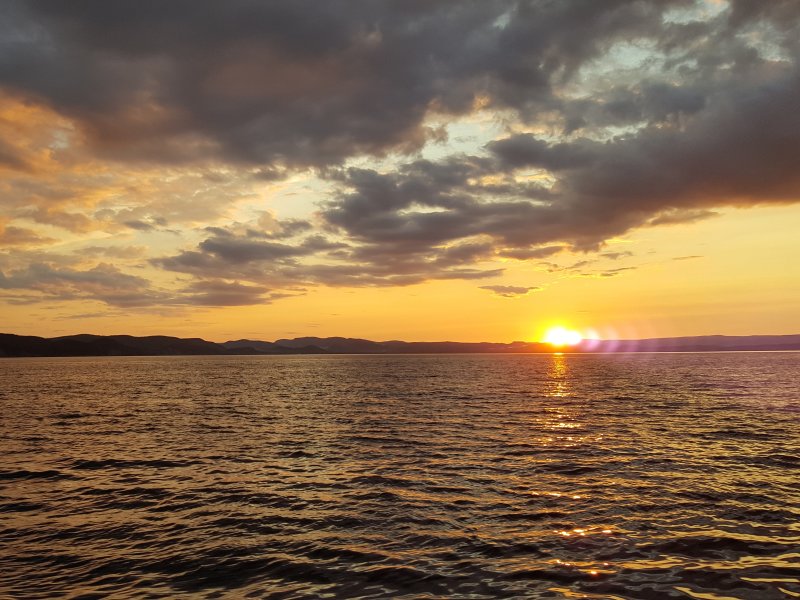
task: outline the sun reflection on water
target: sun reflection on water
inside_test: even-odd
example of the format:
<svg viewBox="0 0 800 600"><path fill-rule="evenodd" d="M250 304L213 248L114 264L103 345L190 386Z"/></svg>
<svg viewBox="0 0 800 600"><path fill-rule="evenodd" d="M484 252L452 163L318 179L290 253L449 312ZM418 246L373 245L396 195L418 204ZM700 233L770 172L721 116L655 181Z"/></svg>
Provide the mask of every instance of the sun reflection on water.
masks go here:
<svg viewBox="0 0 800 600"><path fill-rule="evenodd" d="M551 355L552 360L547 372L548 384L547 397L565 397L569 395L570 389L568 378L568 372L567 357L560 353L555 353Z"/></svg>

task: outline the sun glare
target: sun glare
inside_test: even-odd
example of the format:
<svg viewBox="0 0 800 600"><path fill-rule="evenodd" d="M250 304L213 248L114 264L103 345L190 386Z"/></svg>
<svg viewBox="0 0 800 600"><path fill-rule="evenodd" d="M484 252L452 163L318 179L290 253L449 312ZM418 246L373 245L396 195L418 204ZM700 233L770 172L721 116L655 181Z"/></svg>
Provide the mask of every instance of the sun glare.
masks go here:
<svg viewBox="0 0 800 600"><path fill-rule="evenodd" d="M583 339L582 335L576 331L567 329L560 326L550 328L547 332L543 340L544 342L557 347L572 346L579 344Z"/></svg>

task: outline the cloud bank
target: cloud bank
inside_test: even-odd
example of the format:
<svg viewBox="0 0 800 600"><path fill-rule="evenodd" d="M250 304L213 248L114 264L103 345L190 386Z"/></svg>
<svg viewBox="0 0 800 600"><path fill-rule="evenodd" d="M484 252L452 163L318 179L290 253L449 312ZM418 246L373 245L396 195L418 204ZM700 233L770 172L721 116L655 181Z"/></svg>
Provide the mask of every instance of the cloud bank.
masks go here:
<svg viewBox="0 0 800 600"><path fill-rule="evenodd" d="M612 238L639 227L678 226L714 216L721 207L793 203L800 199L800 63L800 6L791 0L709 2L684 0L403 2L378 0L286 1L60 2L5 2L0 10L0 257L1 287L20 298L92 298L113 306L200 304L222 306L266 303L312 286L395 286L439 279L484 279L502 276L503 260L540 261L565 250L597 252ZM256 189L300 177L313 181L321 197L304 218L271 218ZM489 118L498 132L492 140L455 151L447 126ZM56 244L100 234L125 237L117 249L87 251L77 265L58 252ZM532 289L499 284L482 286L503 296ZM148 236L162 236L145 255L122 249L149 246Z"/></svg>

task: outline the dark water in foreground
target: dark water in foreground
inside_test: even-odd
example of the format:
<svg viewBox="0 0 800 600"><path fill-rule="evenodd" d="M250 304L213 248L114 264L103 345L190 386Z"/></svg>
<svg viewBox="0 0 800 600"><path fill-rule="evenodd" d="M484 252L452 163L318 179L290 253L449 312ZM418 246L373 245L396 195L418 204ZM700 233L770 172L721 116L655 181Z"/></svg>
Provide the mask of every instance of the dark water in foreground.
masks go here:
<svg viewBox="0 0 800 600"><path fill-rule="evenodd" d="M82 597L460 598L763 599L800 597L800 353L634 355L203 357L61 359L7 359L0 361L0 598Z"/></svg>

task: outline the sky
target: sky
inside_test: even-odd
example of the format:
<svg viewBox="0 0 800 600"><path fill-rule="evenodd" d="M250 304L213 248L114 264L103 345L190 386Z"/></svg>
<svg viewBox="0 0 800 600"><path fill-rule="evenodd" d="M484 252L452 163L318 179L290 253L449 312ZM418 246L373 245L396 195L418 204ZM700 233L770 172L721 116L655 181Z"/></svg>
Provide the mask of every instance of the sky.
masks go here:
<svg viewBox="0 0 800 600"><path fill-rule="evenodd" d="M185 336L217 341L334 335L382 340L537 341L555 323L601 338L800 333L800 3L795 0L543 0L519 1L463 0L109 1L7 1L0 4L0 331L47 337L80 333Z"/></svg>

